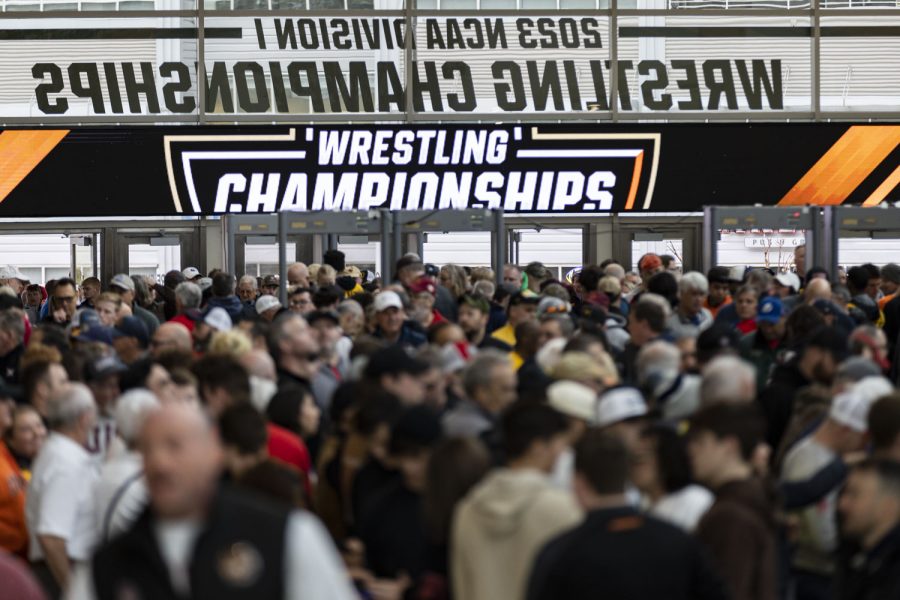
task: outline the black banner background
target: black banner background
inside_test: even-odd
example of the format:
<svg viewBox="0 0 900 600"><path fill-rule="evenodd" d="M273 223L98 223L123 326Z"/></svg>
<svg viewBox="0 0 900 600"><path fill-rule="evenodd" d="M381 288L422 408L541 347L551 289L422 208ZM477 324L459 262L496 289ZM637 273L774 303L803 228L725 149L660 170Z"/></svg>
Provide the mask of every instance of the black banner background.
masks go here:
<svg viewBox="0 0 900 600"><path fill-rule="evenodd" d="M523 131L538 126L543 133L661 133L659 168L650 212L690 212L702 210L705 205L775 205L848 129L852 124L738 124L598 125L581 124L549 125L522 124ZM0 203L0 217L166 216L176 214L167 173L163 139L165 135L187 135L282 134L292 127L303 130L313 125L251 127L130 127L73 129ZM900 148L896 148L846 199L845 204L861 203L900 163ZM485 126L467 125L414 125L405 128L471 129ZM326 129L378 130L380 126L330 126ZM900 188L896 188L888 194L886 201L900 201ZM643 209L640 199L635 205L635 212ZM204 211L213 203L203 200Z"/></svg>

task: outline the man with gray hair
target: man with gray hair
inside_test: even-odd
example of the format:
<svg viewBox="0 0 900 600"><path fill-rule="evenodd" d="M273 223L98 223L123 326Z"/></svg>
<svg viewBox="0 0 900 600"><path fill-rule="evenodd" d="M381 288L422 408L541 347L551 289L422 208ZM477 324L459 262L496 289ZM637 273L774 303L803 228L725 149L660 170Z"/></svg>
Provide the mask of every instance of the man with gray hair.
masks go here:
<svg viewBox="0 0 900 600"><path fill-rule="evenodd" d="M26 517L30 539L29 558L39 579L51 597L56 597L69 586L71 563L89 559L94 549L96 538L93 490L97 475L90 455L85 447L97 418L97 409L90 389L81 383L69 383L50 398L47 407L47 417L51 433L38 455L33 466L26 505Z"/></svg>
<svg viewBox="0 0 900 600"><path fill-rule="evenodd" d="M701 402L704 407L721 403L749 403L754 401L756 397L756 371L754 366L743 359L733 356L719 356L711 361L703 370L700 391Z"/></svg>
<svg viewBox="0 0 900 600"><path fill-rule="evenodd" d="M159 400L149 390L137 388L128 391L118 399L114 413L117 434L125 445L125 450L112 457L102 466L99 479L94 490L95 523L98 541L106 542L126 530L137 520L147 503L147 492L143 476L143 461L137 450L138 434L146 417L160 406Z"/></svg>
<svg viewBox="0 0 900 600"><path fill-rule="evenodd" d="M189 311L195 311L199 310L202 300L202 290L198 285L189 281L178 284L174 291L176 306L176 315L169 322L180 323L193 333L196 323L195 319L190 316Z"/></svg>
<svg viewBox="0 0 900 600"><path fill-rule="evenodd" d="M709 310L704 307L709 288L707 278L701 273L694 271L683 275L678 283L679 293L679 301L677 309L669 320L669 328L676 337L683 335L691 335L695 337L713 324L713 318Z"/></svg>
<svg viewBox="0 0 900 600"><path fill-rule="evenodd" d="M511 361L506 353L490 349L486 349L477 353L461 375L466 398L460 400L456 406L443 417L442 426L446 437L480 437L493 430L502 411L517 399L517 377Z"/></svg>
<svg viewBox="0 0 900 600"><path fill-rule="evenodd" d="M676 346L666 341L658 340L644 345L638 353L636 363L638 387L642 390L648 402L660 410L665 420L678 420L689 417L700 407L700 377L692 374L682 374L681 369L681 352Z"/></svg>
<svg viewBox="0 0 900 600"><path fill-rule="evenodd" d="M237 294L241 301L243 303L247 306L253 306L258 295L258 285L256 277L249 275L244 275L238 280L237 287Z"/></svg>

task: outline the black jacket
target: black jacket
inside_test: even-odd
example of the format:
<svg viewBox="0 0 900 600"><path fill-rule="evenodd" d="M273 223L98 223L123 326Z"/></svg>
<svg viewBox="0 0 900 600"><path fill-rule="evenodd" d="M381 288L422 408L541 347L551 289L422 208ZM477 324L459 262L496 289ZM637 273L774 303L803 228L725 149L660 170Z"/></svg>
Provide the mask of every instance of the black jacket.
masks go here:
<svg viewBox="0 0 900 600"><path fill-rule="evenodd" d="M800 372L796 359L785 365L779 365L774 369L771 380L768 386L760 392L758 398L766 420L767 428L767 442L772 448L776 449L780 447L781 441L790 421L793 412L794 398L798 392L812 383Z"/></svg>
<svg viewBox="0 0 900 600"><path fill-rule="evenodd" d="M214 500L206 525L197 538L189 567L191 598L225 600L251 598L255 600L281 600L285 593L285 572L283 562L286 540L284 535L289 512L258 503L254 498L223 489ZM101 548L94 557L92 571L97 600L116 600L123 597L162 600L182 600L174 589L154 531L156 518L149 508L131 529Z"/></svg>
<svg viewBox="0 0 900 600"><path fill-rule="evenodd" d="M583 523L574 529L550 541L540 552L533 568L528 588L527 600L571 600L608 598L619 600L648 600L653 599L682 600L727 599L723 582L716 575L698 543L678 528L638 513L631 506L591 511Z"/></svg>
<svg viewBox="0 0 900 600"><path fill-rule="evenodd" d="M900 525L894 529L870 552L848 552L841 557L836 582L837 596L838 600L884 600L900 598Z"/></svg>

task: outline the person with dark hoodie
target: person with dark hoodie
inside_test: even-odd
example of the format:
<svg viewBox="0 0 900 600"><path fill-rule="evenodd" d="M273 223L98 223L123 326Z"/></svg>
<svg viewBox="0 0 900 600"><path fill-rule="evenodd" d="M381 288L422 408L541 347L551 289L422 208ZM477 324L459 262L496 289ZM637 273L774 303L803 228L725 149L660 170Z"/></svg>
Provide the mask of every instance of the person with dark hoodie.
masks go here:
<svg viewBox="0 0 900 600"><path fill-rule="evenodd" d="M422 405L405 409L391 428L389 451L399 470L399 477L378 491L364 511L358 524L360 537L365 545L367 564L376 577L395 579L407 575L414 581L427 570L428 541L425 529L423 502L428 462L432 449L441 438L440 417L429 407Z"/></svg>
<svg viewBox="0 0 900 600"><path fill-rule="evenodd" d="M856 266L850 268L847 273L847 286L851 295L851 300L848 309L851 305L862 311L868 321L877 325L883 325L883 320L876 301L866 292L869 287L870 279L876 279L871 271L864 266ZM880 275L876 278L880 279Z"/></svg>
<svg viewBox="0 0 900 600"><path fill-rule="evenodd" d="M839 365L848 353L847 340L832 327L820 327L811 333L794 359L774 369L769 385L759 393L758 398L766 418L767 428L766 440L772 448L779 448L785 431L790 421L797 392L813 383L817 383L829 386Z"/></svg>
<svg viewBox="0 0 900 600"><path fill-rule="evenodd" d="M186 280L182 272L176 269L174 269L165 274L163 285L157 284L152 287L163 302L163 313L166 321L170 320L176 316L177 312L175 290L178 285Z"/></svg>
<svg viewBox="0 0 900 600"><path fill-rule="evenodd" d="M667 523L641 514L626 498L630 461L628 449L620 438L596 429L587 432L576 445L574 490L579 503L587 514L582 524L548 543L539 554L531 573L527 598L533 600L616 598L687 600L721 600L728 597L722 580L713 570L711 563L699 544L686 533Z"/></svg>
<svg viewBox="0 0 900 600"><path fill-rule="evenodd" d="M691 421L688 449L695 478L714 492L716 500L698 524L695 536L708 549L734 600L775 600L777 593L777 544L773 502L763 482L755 476L750 460L763 438L764 424L753 404L718 404L700 410Z"/></svg>
<svg viewBox="0 0 900 600"><path fill-rule="evenodd" d="M216 307L221 307L227 312L235 324L243 320L254 316L249 308L244 306L236 294L236 280L234 276L223 272L219 272L212 278L213 282L211 288L211 296L207 304L207 310Z"/></svg>

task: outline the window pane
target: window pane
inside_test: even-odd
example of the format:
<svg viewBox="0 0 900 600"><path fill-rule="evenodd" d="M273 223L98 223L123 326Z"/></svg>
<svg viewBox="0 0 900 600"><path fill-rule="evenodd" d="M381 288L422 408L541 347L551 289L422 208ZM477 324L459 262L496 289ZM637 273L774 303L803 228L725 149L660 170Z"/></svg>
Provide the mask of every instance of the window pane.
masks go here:
<svg viewBox="0 0 900 600"><path fill-rule="evenodd" d="M620 18L619 63L619 103L622 110L646 112L663 115L667 112L692 111L715 111L724 113L739 111L810 110L810 56L809 19L795 17L626 17Z"/></svg>
<svg viewBox="0 0 900 600"><path fill-rule="evenodd" d="M900 36L871 36L847 37L831 35L851 27L900 27L900 18L878 17L826 17L822 19L821 62L821 102L823 110L836 111L896 111L900 105Z"/></svg>

